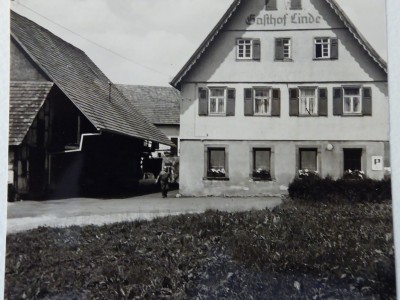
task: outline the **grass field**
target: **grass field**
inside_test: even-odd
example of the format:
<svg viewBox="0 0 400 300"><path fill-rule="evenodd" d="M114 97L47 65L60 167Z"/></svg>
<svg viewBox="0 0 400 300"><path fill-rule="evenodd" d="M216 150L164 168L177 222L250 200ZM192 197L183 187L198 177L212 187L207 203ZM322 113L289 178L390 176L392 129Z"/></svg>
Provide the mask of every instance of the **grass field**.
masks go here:
<svg viewBox="0 0 400 300"><path fill-rule="evenodd" d="M391 206L389 202L381 204L325 204L297 203L290 201L271 211L267 210L238 213L230 213L211 211L201 214L161 218L151 221L123 223L98 227L44 228L7 236L5 299L11 299L225 299L395 299L394 253L392 231Z"/></svg>

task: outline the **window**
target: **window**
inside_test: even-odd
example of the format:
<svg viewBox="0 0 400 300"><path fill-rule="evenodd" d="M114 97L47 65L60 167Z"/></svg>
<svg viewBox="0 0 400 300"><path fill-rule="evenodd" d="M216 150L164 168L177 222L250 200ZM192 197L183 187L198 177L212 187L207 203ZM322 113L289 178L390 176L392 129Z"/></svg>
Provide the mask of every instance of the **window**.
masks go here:
<svg viewBox="0 0 400 300"><path fill-rule="evenodd" d="M291 0L290 3L290 9L300 9L302 8L301 1L302 0Z"/></svg>
<svg viewBox="0 0 400 300"><path fill-rule="evenodd" d="M268 10L277 10L277 1L275 0L266 0L266 2L265 9Z"/></svg>
<svg viewBox="0 0 400 300"><path fill-rule="evenodd" d="M237 58L240 59L252 59L252 47L253 41L250 39L239 39L238 41L237 54Z"/></svg>
<svg viewBox="0 0 400 300"><path fill-rule="evenodd" d="M361 104L362 106L361 99L361 89L357 87L353 88L344 88L343 91L343 113L346 114L361 114Z"/></svg>
<svg viewBox="0 0 400 300"><path fill-rule="evenodd" d="M210 88L209 109L209 113L212 114L224 114L225 112L225 101L226 97L224 88Z"/></svg>
<svg viewBox="0 0 400 300"><path fill-rule="evenodd" d="M338 116L344 115L351 116L372 116L372 110L373 106L372 97L372 90L370 87L350 86L341 87L333 88L333 115Z"/></svg>
<svg viewBox="0 0 400 300"><path fill-rule="evenodd" d="M235 112L236 100L235 102L236 94L236 90L232 88L220 87L209 87L211 88L203 87L199 87L198 91L199 103L199 108L198 110L199 116L218 115L231 116L235 116Z"/></svg>
<svg viewBox="0 0 400 300"><path fill-rule="evenodd" d="M280 116L280 89L276 89L267 87L257 87L253 88L244 88L244 115L247 116L261 115L262 116Z"/></svg>
<svg viewBox="0 0 400 300"><path fill-rule="evenodd" d="M208 148L207 151L207 178L212 178L210 179L219 178L226 178L227 176L226 165L226 157L225 148Z"/></svg>
<svg viewBox="0 0 400 300"><path fill-rule="evenodd" d="M289 116L328 116L328 96L327 89L322 87L302 87L298 88L289 88Z"/></svg>
<svg viewBox="0 0 400 300"><path fill-rule="evenodd" d="M271 115L271 104L270 89L264 89L254 89L254 111L255 115Z"/></svg>
<svg viewBox="0 0 400 300"><path fill-rule="evenodd" d="M362 171L362 165L361 161L362 155L362 149L343 149L344 165L344 171Z"/></svg>
<svg viewBox="0 0 400 300"><path fill-rule="evenodd" d="M237 53L236 58L239 60L260 60L260 40L258 39L252 39L248 38L250 39L237 39Z"/></svg>
<svg viewBox="0 0 400 300"><path fill-rule="evenodd" d="M324 38L326 39L316 39L315 42L315 58L330 58L330 39L328 38Z"/></svg>
<svg viewBox="0 0 400 300"><path fill-rule="evenodd" d="M335 38L330 38L326 37L328 38L316 38L314 41L314 58L317 59L337 59L338 57L338 40Z"/></svg>
<svg viewBox="0 0 400 300"><path fill-rule="evenodd" d="M318 171L317 156L318 152L316 148L303 148L299 149L299 170L313 172Z"/></svg>
<svg viewBox="0 0 400 300"><path fill-rule="evenodd" d="M318 115L318 107L316 93L316 89L314 88L301 88L300 91L299 111L300 115Z"/></svg>
<svg viewBox="0 0 400 300"><path fill-rule="evenodd" d="M275 60L280 60L282 61L287 60L291 60L291 39L289 38L277 38L275 41Z"/></svg>
<svg viewBox="0 0 400 300"><path fill-rule="evenodd" d="M253 166L252 175L253 179L258 180L271 180L271 149L269 148L254 148L253 151Z"/></svg>

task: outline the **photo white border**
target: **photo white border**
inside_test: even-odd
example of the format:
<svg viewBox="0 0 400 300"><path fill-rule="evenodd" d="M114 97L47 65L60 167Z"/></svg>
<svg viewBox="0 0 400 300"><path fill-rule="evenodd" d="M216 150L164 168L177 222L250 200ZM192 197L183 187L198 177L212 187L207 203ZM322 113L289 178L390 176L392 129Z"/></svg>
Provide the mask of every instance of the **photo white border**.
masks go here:
<svg viewBox="0 0 400 300"><path fill-rule="evenodd" d="M8 145L9 93L9 60L10 28L9 17L10 5L9 0L0 0L0 81L0 162L0 232L0 299L3 299L4 295L5 261L5 250L7 211L7 192L7 188L8 164Z"/></svg>
<svg viewBox="0 0 400 300"><path fill-rule="evenodd" d="M389 81L390 112L391 118L390 122L391 150L392 183L393 189L393 217L395 248L400 249L400 153L400 56L400 41L398 33L398 28L400 28L400 0L387 0L386 6L387 10L388 46ZM0 93L0 186L7 187L7 174L8 163L7 159L8 149L8 124L9 80L9 44L10 40L9 27L9 20L10 0L0 0ZM0 188L0 293L0 299L4 298L5 249L7 205L7 189ZM396 251L396 282L398 299L400 299L400 250Z"/></svg>
<svg viewBox="0 0 400 300"><path fill-rule="evenodd" d="M390 112L390 130L391 152L392 182L393 216L394 235L396 262L396 279L397 299L400 299L400 214L400 156L400 84L400 42L398 30L400 27L399 11L400 12L400 0L387 0L387 6L388 52L389 78L388 82L389 86Z"/></svg>

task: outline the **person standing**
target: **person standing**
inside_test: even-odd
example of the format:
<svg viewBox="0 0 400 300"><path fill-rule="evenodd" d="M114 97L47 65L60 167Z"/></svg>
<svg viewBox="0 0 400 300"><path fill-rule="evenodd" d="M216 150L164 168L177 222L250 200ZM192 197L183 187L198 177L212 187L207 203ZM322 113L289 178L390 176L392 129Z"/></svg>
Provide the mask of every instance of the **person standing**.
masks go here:
<svg viewBox="0 0 400 300"><path fill-rule="evenodd" d="M163 169L158 176L156 180L156 183L160 183L161 187L162 197L165 198L167 197L168 189L169 189L169 185L168 185L170 177L170 173L168 172L167 171L167 167L164 166Z"/></svg>

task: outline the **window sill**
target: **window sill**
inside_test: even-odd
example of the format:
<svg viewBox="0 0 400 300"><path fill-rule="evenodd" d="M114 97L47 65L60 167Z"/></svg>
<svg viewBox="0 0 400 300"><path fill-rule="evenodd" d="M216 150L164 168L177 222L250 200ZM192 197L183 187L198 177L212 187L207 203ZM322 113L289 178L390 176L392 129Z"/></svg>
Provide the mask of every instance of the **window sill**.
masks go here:
<svg viewBox="0 0 400 300"><path fill-rule="evenodd" d="M285 58L287 59L274 59L274 62L294 62L294 60L292 59Z"/></svg>
<svg viewBox="0 0 400 300"><path fill-rule="evenodd" d="M338 58L313 58L314 61L325 61L338 60Z"/></svg>
<svg viewBox="0 0 400 300"><path fill-rule="evenodd" d="M204 177L203 180L206 181L229 181L229 177Z"/></svg>
<svg viewBox="0 0 400 300"><path fill-rule="evenodd" d="M366 116L361 113L343 113L343 115L341 116L346 117L363 117Z"/></svg>
<svg viewBox="0 0 400 300"><path fill-rule="evenodd" d="M256 182L272 182L275 181L271 178L272 179L264 179L251 177L252 180Z"/></svg>

